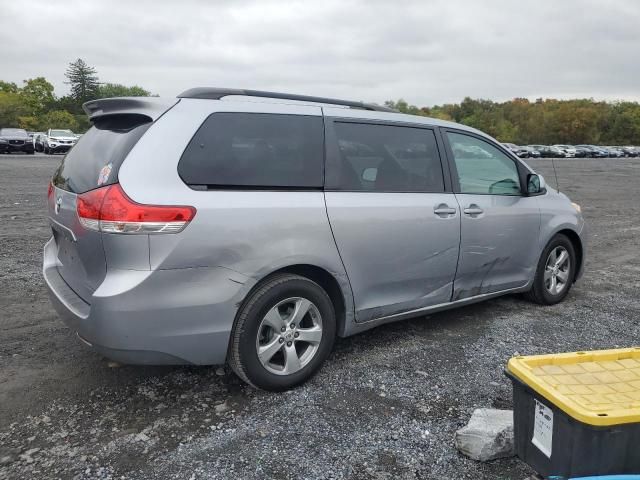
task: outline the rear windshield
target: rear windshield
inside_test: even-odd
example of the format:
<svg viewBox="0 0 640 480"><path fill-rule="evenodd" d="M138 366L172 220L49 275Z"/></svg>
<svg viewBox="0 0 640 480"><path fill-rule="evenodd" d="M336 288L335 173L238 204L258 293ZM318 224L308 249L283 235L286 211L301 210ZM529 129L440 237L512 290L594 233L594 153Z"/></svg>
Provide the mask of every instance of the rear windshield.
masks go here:
<svg viewBox="0 0 640 480"><path fill-rule="evenodd" d="M112 184L118 181L117 177L120 166L133 147L153 122L147 116L130 114L108 117L98 120L79 140L66 156L54 176L52 181L55 186L74 193L82 193L106 185Z"/></svg>
<svg viewBox="0 0 640 480"><path fill-rule="evenodd" d="M323 117L279 114L235 113L215 113L208 117L196 133L185 150L178 165L178 171L183 181L189 185L203 185L211 187L230 188L236 187L247 188L318 188L323 186Z"/></svg>

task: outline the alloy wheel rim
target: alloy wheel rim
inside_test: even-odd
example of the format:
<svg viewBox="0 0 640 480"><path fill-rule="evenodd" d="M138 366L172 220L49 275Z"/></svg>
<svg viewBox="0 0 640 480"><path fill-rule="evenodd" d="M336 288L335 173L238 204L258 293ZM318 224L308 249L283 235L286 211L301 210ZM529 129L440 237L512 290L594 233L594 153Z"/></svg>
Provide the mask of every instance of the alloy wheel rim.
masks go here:
<svg viewBox="0 0 640 480"><path fill-rule="evenodd" d="M557 246L551 250L547 259L544 272L544 284L547 291L553 295L558 295L564 291L568 284L570 279L571 260L567 249L561 246Z"/></svg>
<svg viewBox="0 0 640 480"><path fill-rule="evenodd" d="M268 311L262 319L258 329L256 341L256 350L259 361L266 370L277 375L291 375L303 369L317 354L323 335L322 318L316 304L302 297L291 297L279 302Z"/></svg>

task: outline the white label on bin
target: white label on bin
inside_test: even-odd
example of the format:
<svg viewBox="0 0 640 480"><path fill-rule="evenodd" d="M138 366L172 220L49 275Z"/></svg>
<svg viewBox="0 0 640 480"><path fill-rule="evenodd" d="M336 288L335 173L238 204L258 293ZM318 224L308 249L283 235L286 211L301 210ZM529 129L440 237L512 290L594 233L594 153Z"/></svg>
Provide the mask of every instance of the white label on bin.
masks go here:
<svg viewBox="0 0 640 480"><path fill-rule="evenodd" d="M532 442L539 450L549 458L551 458L552 451L553 429L553 411L542 403L535 399L534 428Z"/></svg>

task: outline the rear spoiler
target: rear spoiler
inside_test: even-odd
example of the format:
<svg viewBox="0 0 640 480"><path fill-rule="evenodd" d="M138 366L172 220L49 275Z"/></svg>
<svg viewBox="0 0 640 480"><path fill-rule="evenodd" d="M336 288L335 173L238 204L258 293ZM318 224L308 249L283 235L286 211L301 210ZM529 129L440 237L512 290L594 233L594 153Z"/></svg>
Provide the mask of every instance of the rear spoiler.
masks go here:
<svg viewBox="0 0 640 480"><path fill-rule="evenodd" d="M83 104L83 108L91 121L93 121L101 117L113 115L132 114L143 115L149 117L153 122L177 103L180 99L163 99L156 97L120 97L118 98L108 98L89 101Z"/></svg>

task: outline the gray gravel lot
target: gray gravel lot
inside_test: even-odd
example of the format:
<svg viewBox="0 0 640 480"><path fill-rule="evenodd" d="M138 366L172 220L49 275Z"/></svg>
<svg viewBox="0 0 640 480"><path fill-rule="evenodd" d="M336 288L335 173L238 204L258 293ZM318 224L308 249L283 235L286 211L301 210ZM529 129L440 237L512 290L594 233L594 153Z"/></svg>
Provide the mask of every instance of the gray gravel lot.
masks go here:
<svg viewBox="0 0 640 480"><path fill-rule="evenodd" d="M307 385L285 394L264 393L244 386L230 371L212 367L111 367L106 360L86 349L54 315L40 275L41 250L50 233L44 214L47 181L62 157L0 155L0 428L0 478L120 478L161 479L239 478L452 479L524 479L531 471L514 458L482 464L461 457L453 447L453 435L477 407L511 408L511 386L502 373L506 360L516 352L529 354L636 345L640 331L640 189L640 159L564 159L556 161L561 188L582 205L592 235L586 275L562 305L540 308L515 295L432 316L384 326L352 338L340 340L324 369ZM530 163L553 184L549 160L537 160Z"/></svg>

